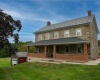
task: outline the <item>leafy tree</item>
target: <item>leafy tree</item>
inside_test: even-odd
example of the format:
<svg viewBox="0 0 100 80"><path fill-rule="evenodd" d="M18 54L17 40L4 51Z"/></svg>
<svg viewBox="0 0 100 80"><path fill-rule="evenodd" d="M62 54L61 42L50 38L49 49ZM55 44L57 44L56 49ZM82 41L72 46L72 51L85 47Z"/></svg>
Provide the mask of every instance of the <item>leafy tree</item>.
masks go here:
<svg viewBox="0 0 100 80"><path fill-rule="evenodd" d="M98 46L100 46L100 40L98 40Z"/></svg>
<svg viewBox="0 0 100 80"><path fill-rule="evenodd" d="M26 41L28 42L20 42L17 44L12 44L12 46L17 47L19 52L26 52L26 45L28 44L32 44L34 42L30 41ZM29 50L30 52L34 52L34 46L31 46Z"/></svg>
<svg viewBox="0 0 100 80"><path fill-rule="evenodd" d="M19 41L19 35L18 34L14 34L14 42L17 44Z"/></svg>
<svg viewBox="0 0 100 80"><path fill-rule="evenodd" d="M11 46L11 44L9 42L8 38L10 37L14 37L15 41L15 43L18 43L18 38L19 40L18 34L14 34L14 31L19 32L20 31L22 26L20 20L14 20L11 15L9 15L3 12L4 11L0 9L0 50L3 49L6 45L6 50L7 48L8 52L12 54L16 53L17 49L15 47ZM4 50L2 50L2 51L3 51Z"/></svg>

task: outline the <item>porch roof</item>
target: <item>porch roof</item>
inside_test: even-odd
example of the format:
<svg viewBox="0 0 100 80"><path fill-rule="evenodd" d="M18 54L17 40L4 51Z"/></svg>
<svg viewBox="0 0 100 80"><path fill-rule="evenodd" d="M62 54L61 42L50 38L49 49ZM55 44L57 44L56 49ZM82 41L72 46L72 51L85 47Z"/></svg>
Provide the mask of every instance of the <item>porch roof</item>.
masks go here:
<svg viewBox="0 0 100 80"><path fill-rule="evenodd" d="M88 43L90 42L77 37L71 37L69 38L61 38L57 39L45 40L34 42L36 43L25 45L28 46L33 46L46 45L54 45L67 44L75 44L84 43Z"/></svg>

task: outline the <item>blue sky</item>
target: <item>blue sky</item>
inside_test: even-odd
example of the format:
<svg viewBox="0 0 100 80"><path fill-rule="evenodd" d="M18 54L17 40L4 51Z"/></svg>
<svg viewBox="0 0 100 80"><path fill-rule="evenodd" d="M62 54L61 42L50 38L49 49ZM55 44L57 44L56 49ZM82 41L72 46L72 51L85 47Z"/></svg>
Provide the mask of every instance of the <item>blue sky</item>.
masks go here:
<svg viewBox="0 0 100 80"><path fill-rule="evenodd" d="M100 19L100 0L0 0L0 8L4 10L4 12L8 13L8 14L12 15L13 18L17 20L17 19L21 20L22 26L23 26L20 32L19 31L20 39L18 40L23 41L34 41L35 39L33 32L37 30L46 25L46 22L49 21L52 23L55 23L64 21L80 17L85 16L87 16L87 12L88 10L92 10L92 13L95 14L97 22L99 29L100 32L100 21L99 23ZM13 42L13 40L14 39L10 38L10 42ZM100 39L100 35L98 35L98 39Z"/></svg>

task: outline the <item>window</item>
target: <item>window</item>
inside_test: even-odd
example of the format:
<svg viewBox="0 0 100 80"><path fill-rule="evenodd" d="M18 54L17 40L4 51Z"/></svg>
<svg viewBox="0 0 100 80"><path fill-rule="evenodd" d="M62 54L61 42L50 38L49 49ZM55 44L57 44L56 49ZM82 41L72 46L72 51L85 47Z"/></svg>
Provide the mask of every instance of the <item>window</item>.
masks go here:
<svg viewBox="0 0 100 80"><path fill-rule="evenodd" d="M58 32L54 32L54 39L59 38L59 33Z"/></svg>
<svg viewBox="0 0 100 80"><path fill-rule="evenodd" d="M40 46L38 47L39 53L43 53L44 51L44 50L43 46Z"/></svg>
<svg viewBox="0 0 100 80"><path fill-rule="evenodd" d="M41 33L38 37L38 41L41 40L42 40L42 35Z"/></svg>
<svg viewBox="0 0 100 80"><path fill-rule="evenodd" d="M77 45L77 53L82 53L82 45Z"/></svg>
<svg viewBox="0 0 100 80"><path fill-rule="evenodd" d="M56 53L60 54L59 53L59 46L56 46Z"/></svg>
<svg viewBox="0 0 100 80"><path fill-rule="evenodd" d="M49 46L47 46L47 54L49 51Z"/></svg>
<svg viewBox="0 0 100 80"><path fill-rule="evenodd" d="M46 33L46 35L45 39L48 40L49 38L49 33Z"/></svg>
<svg viewBox="0 0 100 80"><path fill-rule="evenodd" d="M81 36L81 29L76 29L76 36Z"/></svg>
<svg viewBox="0 0 100 80"><path fill-rule="evenodd" d="M66 53L70 52L70 49L68 44L66 47Z"/></svg>
<svg viewBox="0 0 100 80"><path fill-rule="evenodd" d="M69 31L64 31L64 35L65 39L67 37L69 37Z"/></svg>

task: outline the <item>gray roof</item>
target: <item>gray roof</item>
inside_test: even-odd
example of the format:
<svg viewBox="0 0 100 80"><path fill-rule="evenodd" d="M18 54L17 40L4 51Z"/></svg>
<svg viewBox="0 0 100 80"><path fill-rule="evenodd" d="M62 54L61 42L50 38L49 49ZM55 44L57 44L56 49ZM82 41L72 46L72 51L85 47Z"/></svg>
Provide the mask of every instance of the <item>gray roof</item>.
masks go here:
<svg viewBox="0 0 100 80"><path fill-rule="evenodd" d="M83 17L70 20L58 23L54 24L52 24L49 26L45 26L37 31L33 33L37 33L46 31L58 29L66 27L71 27L72 26L86 24L92 22L92 21L95 16L93 13L92 15Z"/></svg>
<svg viewBox="0 0 100 80"><path fill-rule="evenodd" d="M44 45L52 45L56 44L54 45L65 44L70 44L83 43L89 43L89 42L77 37L70 37L68 38L61 38L57 39L45 40L34 42L36 43L25 45L27 46L31 46Z"/></svg>
<svg viewBox="0 0 100 80"><path fill-rule="evenodd" d="M27 52L18 52L15 54L19 57L27 57Z"/></svg>

